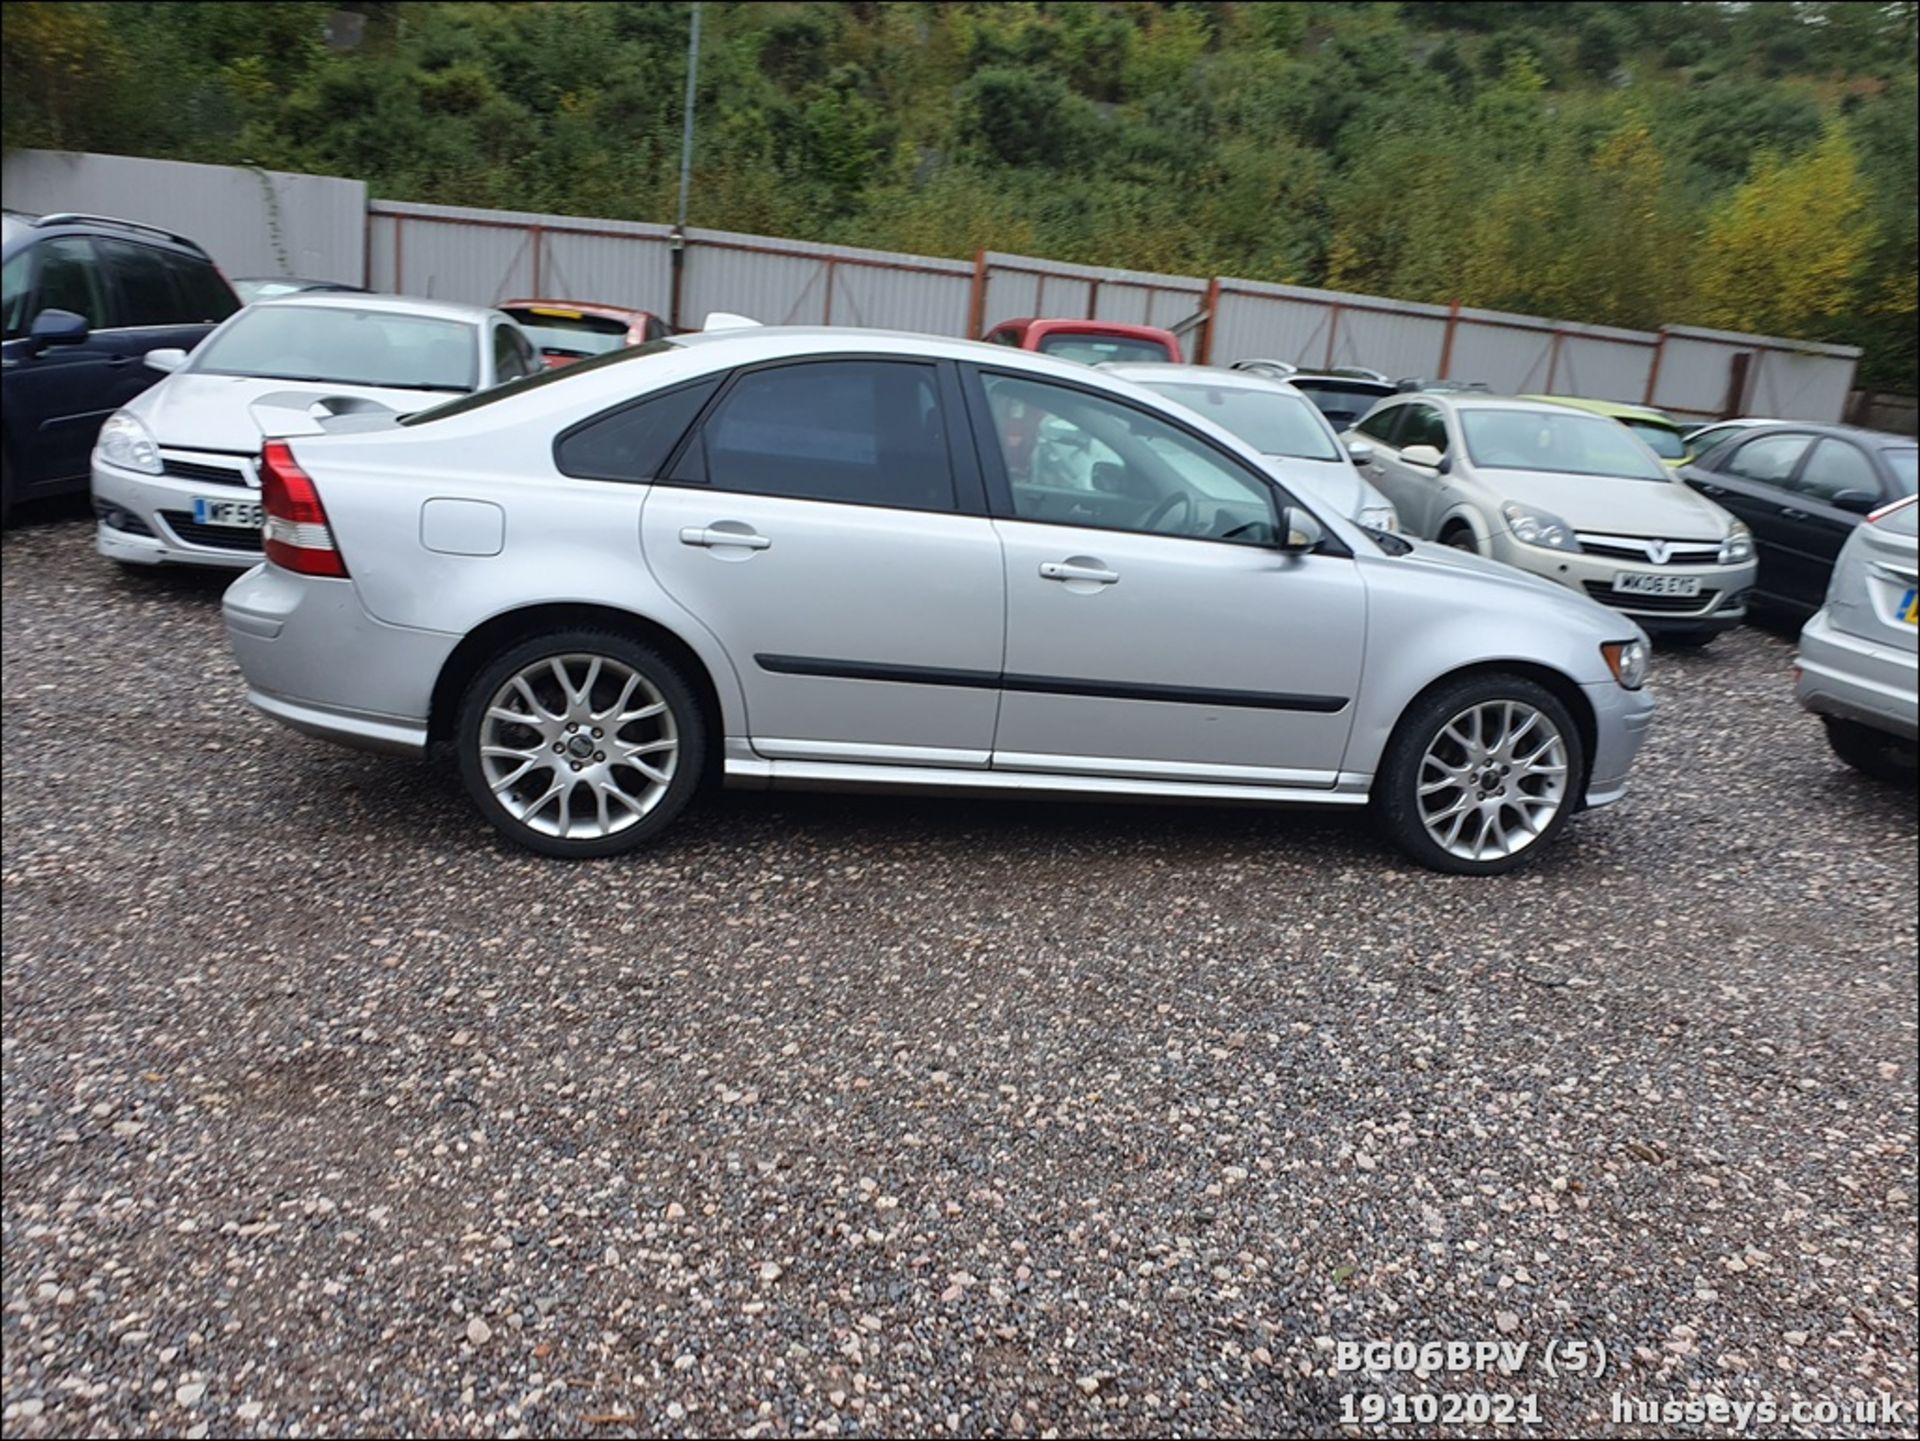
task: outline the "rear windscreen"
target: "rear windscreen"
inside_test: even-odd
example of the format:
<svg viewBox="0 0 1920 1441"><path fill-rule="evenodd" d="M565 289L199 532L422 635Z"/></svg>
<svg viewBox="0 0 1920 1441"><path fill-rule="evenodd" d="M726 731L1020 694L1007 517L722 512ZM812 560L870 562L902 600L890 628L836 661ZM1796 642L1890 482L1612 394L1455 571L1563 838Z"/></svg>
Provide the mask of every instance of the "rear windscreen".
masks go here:
<svg viewBox="0 0 1920 1441"><path fill-rule="evenodd" d="M627 322L619 319L543 307L513 307L505 312L520 324L540 351L581 357L606 353L624 345L629 328Z"/></svg>
<svg viewBox="0 0 1920 1441"><path fill-rule="evenodd" d="M1041 338L1037 348L1042 353L1091 365L1112 362L1166 362L1175 358L1164 343L1146 339L1065 332L1051 332Z"/></svg>

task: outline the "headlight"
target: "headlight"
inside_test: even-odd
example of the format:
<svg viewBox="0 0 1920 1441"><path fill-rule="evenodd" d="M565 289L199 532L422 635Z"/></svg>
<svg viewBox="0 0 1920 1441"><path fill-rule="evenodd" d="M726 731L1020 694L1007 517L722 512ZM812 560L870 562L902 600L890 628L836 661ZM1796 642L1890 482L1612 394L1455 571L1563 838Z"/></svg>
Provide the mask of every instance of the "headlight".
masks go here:
<svg viewBox="0 0 1920 1441"><path fill-rule="evenodd" d="M1750 530L1743 522L1735 521L1719 552L1718 560L1721 565L1735 564L1752 559L1754 555L1754 548Z"/></svg>
<svg viewBox="0 0 1920 1441"><path fill-rule="evenodd" d="M1600 648L1615 679L1624 688L1637 691L1644 685L1649 662L1648 644L1643 640L1604 643Z"/></svg>
<svg viewBox="0 0 1920 1441"><path fill-rule="evenodd" d="M1397 511L1391 504L1362 507L1356 520L1361 526L1380 531L1391 533L1397 533L1399 529Z"/></svg>
<svg viewBox="0 0 1920 1441"><path fill-rule="evenodd" d="M1514 502L1506 502L1501 510L1514 536L1524 544L1569 552L1579 552L1581 548L1570 526L1550 513Z"/></svg>
<svg viewBox="0 0 1920 1441"><path fill-rule="evenodd" d="M117 467L142 473L157 475L163 473L163 466L156 444L143 424L129 412L121 411L110 417L100 429L96 449L102 460Z"/></svg>

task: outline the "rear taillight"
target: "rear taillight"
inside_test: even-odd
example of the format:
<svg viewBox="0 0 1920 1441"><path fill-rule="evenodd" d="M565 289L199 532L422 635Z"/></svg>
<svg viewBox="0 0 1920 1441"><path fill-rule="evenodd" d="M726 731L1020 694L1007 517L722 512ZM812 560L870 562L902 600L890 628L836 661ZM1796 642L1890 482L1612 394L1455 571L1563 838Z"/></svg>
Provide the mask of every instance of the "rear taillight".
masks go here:
<svg viewBox="0 0 1920 1441"><path fill-rule="evenodd" d="M1916 503L1916 496L1906 496L1884 505L1874 510L1867 515L1866 519L1869 524L1876 523L1888 516Z"/></svg>
<svg viewBox="0 0 1920 1441"><path fill-rule="evenodd" d="M285 441L268 441L263 450L260 470L263 506L265 514L264 548L267 559L284 569L306 575L345 578L348 573L333 538L323 504L311 478L299 467Z"/></svg>

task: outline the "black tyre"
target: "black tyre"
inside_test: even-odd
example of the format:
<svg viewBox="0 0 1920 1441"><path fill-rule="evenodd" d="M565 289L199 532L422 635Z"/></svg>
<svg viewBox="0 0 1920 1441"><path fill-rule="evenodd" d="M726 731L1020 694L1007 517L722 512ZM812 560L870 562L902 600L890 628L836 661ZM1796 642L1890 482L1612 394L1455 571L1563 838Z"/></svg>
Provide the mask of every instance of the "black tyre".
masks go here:
<svg viewBox="0 0 1920 1441"><path fill-rule="evenodd" d="M1920 764L1916 759L1916 744L1855 722L1834 717L1822 717L1830 746L1838 757L1856 770L1874 779L1890 783L1914 785Z"/></svg>
<svg viewBox="0 0 1920 1441"><path fill-rule="evenodd" d="M1520 676L1481 672L1444 683L1416 700L1402 717L1390 742L1374 787L1373 804L1387 834L1410 858L1432 869L1456 874L1487 875L1515 870L1544 852L1579 805L1586 761L1580 730L1562 702L1542 685Z"/></svg>
<svg viewBox="0 0 1920 1441"><path fill-rule="evenodd" d="M474 675L459 706L454 741L462 779L481 812L507 839L542 854L578 860L627 852L652 840L680 814L700 782L708 747L705 720L692 688L672 663L634 638L614 631L576 630L528 639L508 648Z"/></svg>
<svg viewBox="0 0 1920 1441"><path fill-rule="evenodd" d="M1471 553L1478 554L1478 544L1474 533L1470 527L1457 523L1445 530L1439 538L1442 545Z"/></svg>

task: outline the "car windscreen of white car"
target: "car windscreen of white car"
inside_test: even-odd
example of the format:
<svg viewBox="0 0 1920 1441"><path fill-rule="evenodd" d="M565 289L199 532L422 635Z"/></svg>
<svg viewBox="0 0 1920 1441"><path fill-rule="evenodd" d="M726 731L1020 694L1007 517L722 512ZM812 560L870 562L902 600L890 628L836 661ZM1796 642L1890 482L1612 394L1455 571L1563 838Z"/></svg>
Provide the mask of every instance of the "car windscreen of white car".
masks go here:
<svg viewBox="0 0 1920 1441"><path fill-rule="evenodd" d="M1472 407L1459 411L1468 454L1475 466L1484 469L1516 469L1670 483L1671 474L1627 427L1611 419L1571 413L1556 414L1543 411Z"/></svg>
<svg viewBox="0 0 1920 1441"><path fill-rule="evenodd" d="M1304 398L1284 393L1196 384L1152 384L1149 388L1220 425L1265 454L1332 462L1342 458L1316 409Z"/></svg>
<svg viewBox="0 0 1920 1441"><path fill-rule="evenodd" d="M255 305L205 344L190 367L197 373L397 388L471 392L476 386L478 353L475 327L463 322L376 310L307 305L288 300Z"/></svg>
<svg viewBox="0 0 1920 1441"><path fill-rule="evenodd" d="M1902 494L1911 495L1916 493L1920 454L1920 449L1909 447L1891 447L1883 451L1883 456L1892 472L1897 486Z"/></svg>

